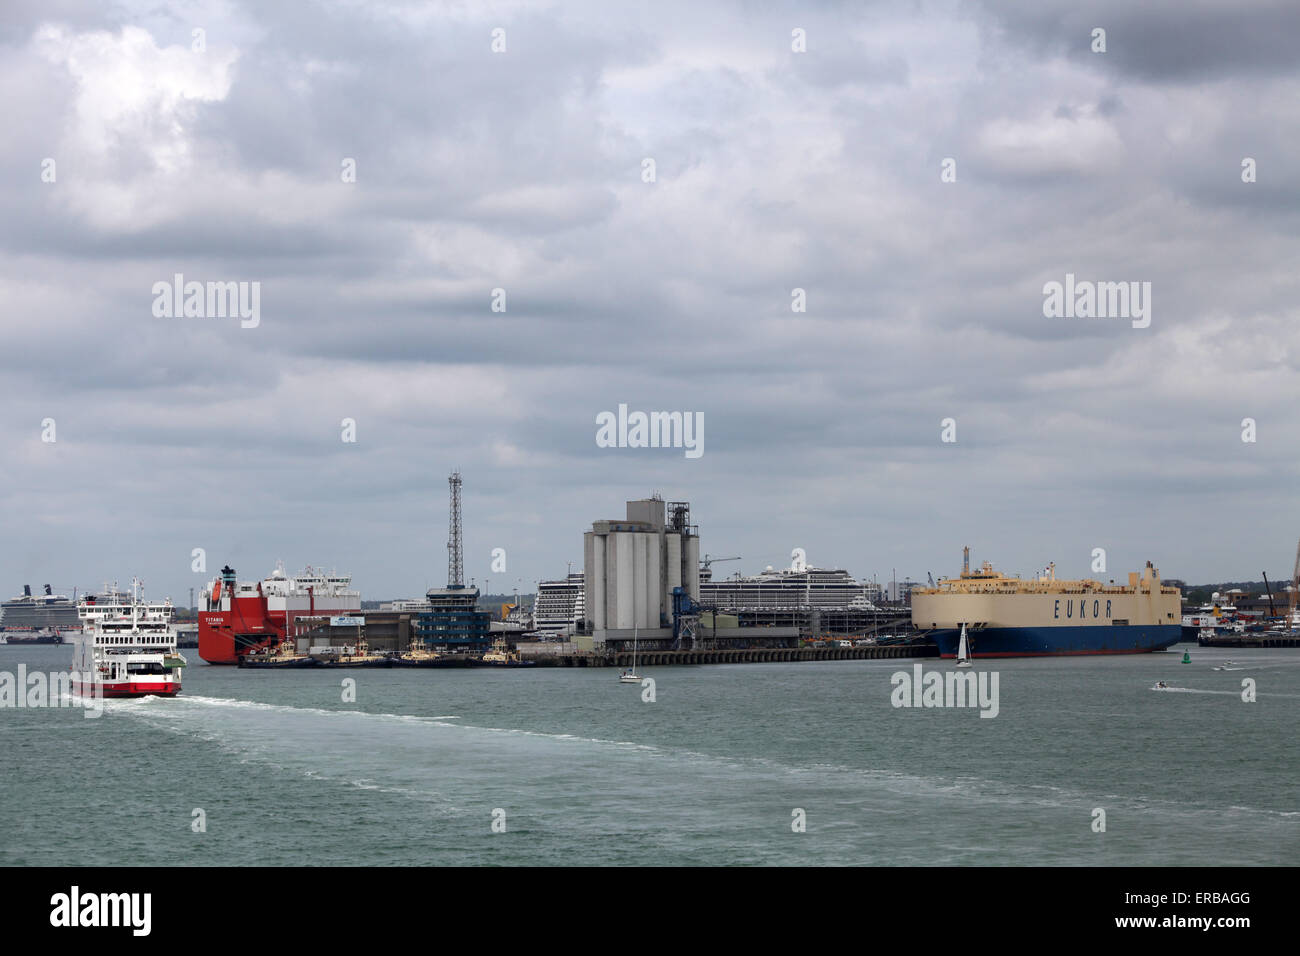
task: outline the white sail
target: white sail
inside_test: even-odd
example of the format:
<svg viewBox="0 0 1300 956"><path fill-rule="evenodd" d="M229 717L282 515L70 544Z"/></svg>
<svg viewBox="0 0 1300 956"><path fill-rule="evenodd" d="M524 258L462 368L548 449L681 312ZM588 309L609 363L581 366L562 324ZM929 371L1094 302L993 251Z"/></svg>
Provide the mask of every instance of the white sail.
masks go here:
<svg viewBox="0 0 1300 956"><path fill-rule="evenodd" d="M970 660L968 648L966 627L964 623L962 627L957 655L957 666L970 666Z"/></svg>

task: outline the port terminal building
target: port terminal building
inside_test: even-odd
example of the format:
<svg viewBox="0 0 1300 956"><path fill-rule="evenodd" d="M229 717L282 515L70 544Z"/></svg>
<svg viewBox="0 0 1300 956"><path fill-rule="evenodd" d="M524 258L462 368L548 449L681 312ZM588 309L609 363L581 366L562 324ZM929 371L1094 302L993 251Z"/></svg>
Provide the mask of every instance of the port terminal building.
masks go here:
<svg viewBox="0 0 1300 956"><path fill-rule="evenodd" d="M481 650L491 643L491 612L477 607L479 592L478 587L461 585L444 588L432 588L426 593L427 607L415 615L414 636L431 648L451 651L464 650Z"/></svg>

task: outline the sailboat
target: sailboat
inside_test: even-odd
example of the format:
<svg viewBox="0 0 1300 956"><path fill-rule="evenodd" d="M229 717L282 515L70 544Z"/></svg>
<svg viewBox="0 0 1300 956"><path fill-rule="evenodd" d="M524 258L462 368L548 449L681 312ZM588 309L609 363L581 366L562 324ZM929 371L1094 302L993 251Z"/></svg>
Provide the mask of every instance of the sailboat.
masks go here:
<svg viewBox="0 0 1300 956"><path fill-rule="evenodd" d="M960 638L959 646L957 652L957 659L956 666L960 668L963 667L971 667L972 663L969 655L966 628L966 625L963 622Z"/></svg>
<svg viewBox="0 0 1300 956"><path fill-rule="evenodd" d="M634 638L633 661L631 670L625 670L619 675L619 683L631 683L638 684L642 681L640 677L636 672L637 646L637 630L634 626Z"/></svg>

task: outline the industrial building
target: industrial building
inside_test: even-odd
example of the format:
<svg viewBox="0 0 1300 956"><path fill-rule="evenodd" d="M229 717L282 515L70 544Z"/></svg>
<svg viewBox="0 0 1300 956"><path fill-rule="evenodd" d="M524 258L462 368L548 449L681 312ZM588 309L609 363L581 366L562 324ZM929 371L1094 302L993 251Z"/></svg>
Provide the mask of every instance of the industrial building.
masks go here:
<svg viewBox="0 0 1300 956"><path fill-rule="evenodd" d="M584 627L597 645L634 639L653 641L673 639L674 589L691 602L699 602L699 540L697 527L691 524L689 502L666 502L658 495L626 503L626 518L596 521L584 537Z"/></svg>

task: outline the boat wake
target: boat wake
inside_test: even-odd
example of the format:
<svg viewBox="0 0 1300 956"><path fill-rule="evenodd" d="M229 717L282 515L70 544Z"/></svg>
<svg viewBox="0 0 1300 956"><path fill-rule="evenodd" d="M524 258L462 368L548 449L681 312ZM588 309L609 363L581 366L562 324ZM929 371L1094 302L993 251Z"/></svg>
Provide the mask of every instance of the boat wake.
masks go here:
<svg viewBox="0 0 1300 956"><path fill-rule="evenodd" d="M1215 690L1198 688L1176 687L1151 687L1150 690L1160 692L1212 695L1222 695L1240 697L1241 690ZM1270 697L1290 699L1300 699L1300 695L1293 694L1262 692L1256 691L1256 697Z"/></svg>
<svg viewBox="0 0 1300 956"><path fill-rule="evenodd" d="M1091 795L1048 786L1028 788L1005 781L968 776L948 777L885 767L864 767L833 763L801 765L765 756L709 753L675 746L517 728L464 724L457 715L427 716L306 707L194 695L165 701L145 699L120 702L117 711L139 717L170 731L211 742L239 762L254 762L321 782L380 792L435 805L452 814L463 812L449 796L501 785L497 775L532 774L539 759L553 773L566 764L588 782L593 774L606 778L606 796L630 794L695 777L731 784L748 792L783 792L794 782L854 794L853 799L883 801L887 805L919 799L1052 811L1092 799ZM1116 802L1143 811L1182 814L1186 808L1117 795ZM221 712L248 718L218 725L203 714ZM1170 692L1234 695L1238 692L1169 687Z"/></svg>

